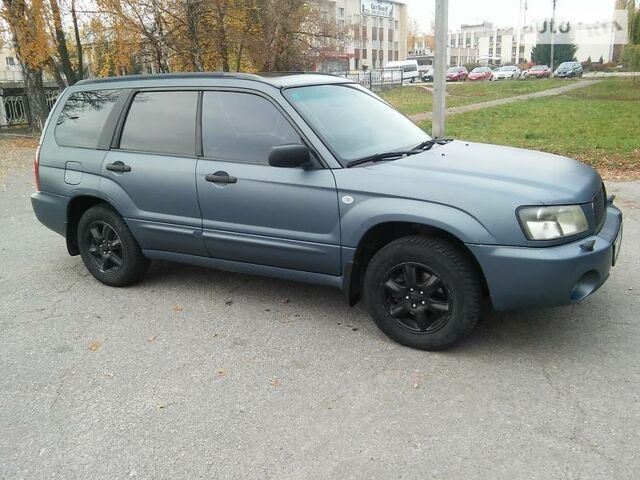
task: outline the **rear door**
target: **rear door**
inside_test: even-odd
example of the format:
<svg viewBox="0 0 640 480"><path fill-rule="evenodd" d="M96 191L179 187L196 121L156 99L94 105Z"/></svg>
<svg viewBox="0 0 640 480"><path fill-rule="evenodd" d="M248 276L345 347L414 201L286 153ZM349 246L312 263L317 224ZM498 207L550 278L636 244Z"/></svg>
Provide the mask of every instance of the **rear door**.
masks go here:
<svg viewBox="0 0 640 480"><path fill-rule="evenodd" d="M302 142L300 135L276 105L266 97L246 91L204 91L202 103L202 133L203 155L197 166L197 186L203 220L203 238L210 255L215 258L334 275L340 275L340 226L336 184L330 169L320 168L282 168L269 166L267 157L272 146ZM230 178L226 183L208 181L212 174L217 174L215 178Z"/></svg>
<svg viewBox="0 0 640 480"><path fill-rule="evenodd" d="M199 93L195 91L138 91L133 94L119 139L103 160L101 189L114 200L142 248L148 250L158 250L206 256L206 252L201 237L201 221L195 182L196 156L196 120Z"/></svg>

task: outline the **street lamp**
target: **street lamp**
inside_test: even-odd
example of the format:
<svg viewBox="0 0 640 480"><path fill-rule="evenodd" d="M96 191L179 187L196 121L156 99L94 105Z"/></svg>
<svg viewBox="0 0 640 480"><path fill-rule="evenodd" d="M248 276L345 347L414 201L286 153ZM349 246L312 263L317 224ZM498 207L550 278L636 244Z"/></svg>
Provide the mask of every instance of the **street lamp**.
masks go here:
<svg viewBox="0 0 640 480"><path fill-rule="evenodd" d="M551 37L550 54L550 68L553 75L554 69L554 46L555 24L556 10L557 0L553 0L553 9L552 18L550 26Z"/></svg>

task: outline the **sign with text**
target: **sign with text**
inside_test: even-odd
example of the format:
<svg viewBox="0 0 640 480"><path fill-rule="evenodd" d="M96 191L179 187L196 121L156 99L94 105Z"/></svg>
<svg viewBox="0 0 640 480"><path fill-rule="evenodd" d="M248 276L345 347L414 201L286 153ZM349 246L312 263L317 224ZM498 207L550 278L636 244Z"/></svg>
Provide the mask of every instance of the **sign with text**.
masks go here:
<svg viewBox="0 0 640 480"><path fill-rule="evenodd" d="M393 3L387 1L381 0L361 0L361 13L364 15L369 15L393 18Z"/></svg>

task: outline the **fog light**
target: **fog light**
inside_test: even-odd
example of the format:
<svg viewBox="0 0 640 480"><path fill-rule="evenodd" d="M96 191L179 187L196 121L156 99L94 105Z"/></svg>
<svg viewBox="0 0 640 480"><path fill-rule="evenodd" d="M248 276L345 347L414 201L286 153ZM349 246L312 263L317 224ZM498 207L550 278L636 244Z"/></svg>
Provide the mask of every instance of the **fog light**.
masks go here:
<svg viewBox="0 0 640 480"><path fill-rule="evenodd" d="M576 284L571 294L571 300L575 302L579 301L585 298L589 295L594 292L599 284L600 277L599 273L595 270L591 270L582 275Z"/></svg>

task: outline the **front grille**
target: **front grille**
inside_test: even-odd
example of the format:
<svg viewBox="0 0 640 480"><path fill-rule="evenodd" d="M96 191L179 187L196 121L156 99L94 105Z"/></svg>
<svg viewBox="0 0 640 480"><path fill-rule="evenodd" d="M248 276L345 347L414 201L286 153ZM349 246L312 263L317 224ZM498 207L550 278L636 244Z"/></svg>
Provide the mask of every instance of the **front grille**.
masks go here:
<svg viewBox="0 0 640 480"><path fill-rule="evenodd" d="M600 231L605 221L606 213L606 203L607 201L605 188L603 184L594 197L592 202L594 213L594 222L596 233Z"/></svg>

